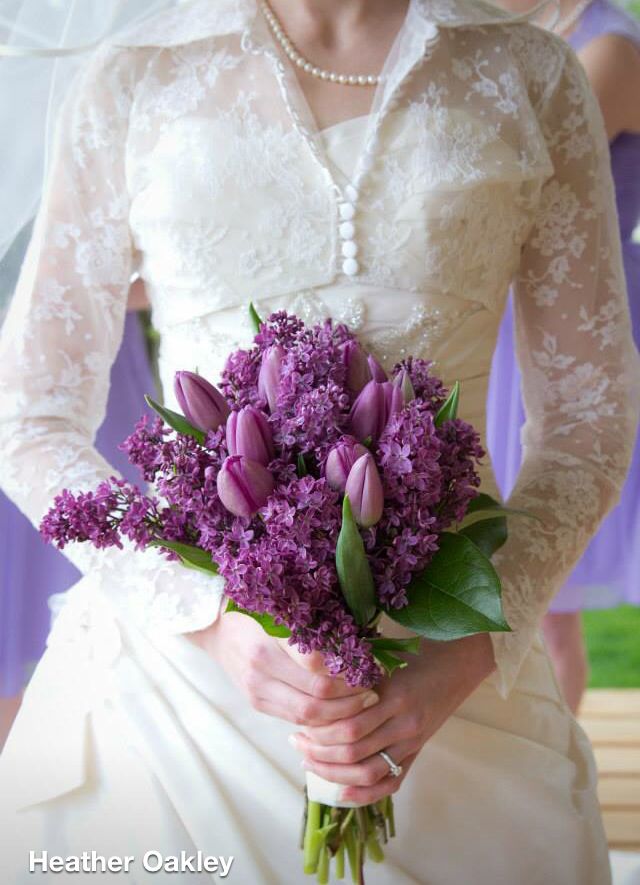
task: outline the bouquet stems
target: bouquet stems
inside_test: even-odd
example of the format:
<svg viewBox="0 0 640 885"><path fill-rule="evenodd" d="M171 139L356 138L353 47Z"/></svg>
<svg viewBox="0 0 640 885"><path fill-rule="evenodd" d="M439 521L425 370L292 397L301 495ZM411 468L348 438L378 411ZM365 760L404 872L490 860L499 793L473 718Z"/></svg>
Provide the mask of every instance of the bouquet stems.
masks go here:
<svg viewBox="0 0 640 885"><path fill-rule="evenodd" d="M384 861L384 853L381 843L385 843L395 832L392 800L390 796L376 803L358 808L340 808L309 800L305 792L305 806L303 826L304 873L315 876L321 885L329 882L332 860L336 877L343 880L345 873L345 854L348 859L352 882L356 885L364 885L364 864L366 859L378 863Z"/></svg>

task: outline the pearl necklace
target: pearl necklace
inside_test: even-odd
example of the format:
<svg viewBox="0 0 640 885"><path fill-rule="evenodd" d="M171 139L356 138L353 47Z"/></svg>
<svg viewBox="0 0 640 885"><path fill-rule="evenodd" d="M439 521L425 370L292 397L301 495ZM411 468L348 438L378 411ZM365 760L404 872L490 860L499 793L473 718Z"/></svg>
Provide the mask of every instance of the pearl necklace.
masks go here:
<svg viewBox="0 0 640 885"><path fill-rule="evenodd" d="M567 15L559 19L555 25L550 29L554 32L560 34L564 33L567 29L575 24L575 23L587 8L594 0L581 0Z"/></svg>
<svg viewBox="0 0 640 885"><path fill-rule="evenodd" d="M379 75L345 75L319 68L307 60L296 48L288 36L266 0L262 0L261 7L264 15L274 36L290 60L304 71L323 80L344 85L361 86L374 86L383 81Z"/></svg>

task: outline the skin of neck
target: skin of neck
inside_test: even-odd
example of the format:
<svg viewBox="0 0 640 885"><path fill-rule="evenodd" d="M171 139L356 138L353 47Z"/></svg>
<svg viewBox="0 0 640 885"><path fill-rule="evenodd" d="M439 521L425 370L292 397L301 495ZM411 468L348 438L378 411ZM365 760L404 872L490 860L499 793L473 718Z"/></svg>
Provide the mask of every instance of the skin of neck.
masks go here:
<svg viewBox="0 0 640 885"><path fill-rule="evenodd" d="M268 0L270 6L292 40L319 45L329 50L348 49L354 35L366 30L374 30L392 27L401 22L407 11L409 0Z"/></svg>
<svg viewBox="0 0 640 885"><path fill-rule="evenodd" d="M509 11L517 14L521 14L533 9L537 2L531 2L531 0L492 0L497 5ZM579 0L559 0L559 20L570 14L573 9L578 5ZM549 9L542 10L537 21L541 26L546 26L552 22L556 14L556 9L549 3Z"/></svg>

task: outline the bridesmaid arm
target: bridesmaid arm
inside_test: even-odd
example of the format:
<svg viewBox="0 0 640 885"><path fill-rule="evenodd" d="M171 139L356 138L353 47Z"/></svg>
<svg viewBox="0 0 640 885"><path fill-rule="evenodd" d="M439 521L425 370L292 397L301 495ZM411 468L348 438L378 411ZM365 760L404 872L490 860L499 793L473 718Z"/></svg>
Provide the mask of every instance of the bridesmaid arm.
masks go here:
<svg viewBox="0 0 640 885"><path fill-rule="evenodd" d="M527 418L523 430L523 463L508 505L536 514L540 521L518 517L509 520L509 539L493 558L502 579L505 614L514 632L492 635L500 693L505 697L512 688L549 603L579 559L602 519L617 501L628 469L636 427L639 374L638 359L631 334L608 145L602 117L577 57L567 48L564 66L540 113L540 124L546 140L554 172L544 184L536 216L521 253L521 262L513 282L515 315L516 351L522 374L523 399Z"/></svg>
<svg viewBox="0 0 640 885"><path fill-rule="evenodd" d="M604 120L608 139L611 141L623 131L640 132L640 103L637 98L640 93L640 50L627 37L611 33L597 37L589 42L578 54L585 70L592 89L598 101Z"/></svg>

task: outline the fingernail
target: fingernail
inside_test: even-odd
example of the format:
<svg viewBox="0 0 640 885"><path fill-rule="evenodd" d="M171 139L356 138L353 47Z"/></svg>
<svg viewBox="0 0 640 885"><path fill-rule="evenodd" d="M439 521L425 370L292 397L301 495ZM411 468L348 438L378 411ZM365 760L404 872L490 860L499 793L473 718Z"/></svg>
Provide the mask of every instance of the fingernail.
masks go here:
<svg viewBox="0 0 640 885"><path fill-rule="evenodd" d="M305 759L303 759L300 763L300 765L303 769L308 770L312 769L312 764L310 763Z"/></svg>
<svg viewBox="0 0 640 885"><path fill-rule="evenodd" d="M363 700L363 709L369 708L377 703L380 699L378 694L373 691L369 691L364 695Z"/></svg>
<svg viewBox="0 0 640 885"><path fill-rule="evenodd" d="M338 801L349 801L350 799L349 789L347 788L348 789L343 789L340 793L338 797Z"/></svg>

